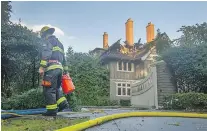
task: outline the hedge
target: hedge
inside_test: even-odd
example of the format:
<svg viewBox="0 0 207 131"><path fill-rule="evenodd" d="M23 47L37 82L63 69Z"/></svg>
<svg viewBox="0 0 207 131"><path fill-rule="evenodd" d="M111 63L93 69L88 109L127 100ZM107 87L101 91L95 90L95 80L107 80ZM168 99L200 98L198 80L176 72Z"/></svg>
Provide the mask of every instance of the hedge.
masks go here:
<svg viewBox="0 0 207 131"><path fill-rule="evenodd" d="M2 109L6 110L13 109L27 109L44 108L45 106L45 100L42 92L43 92L42 88L35 88L37 89L32 89L23 93L19 95L15 95L7 99L2 99ZM110 101L109 97L107 96L103 96L92 99L86 100L87 102L88 100L88 105L93 106L113 106L118 105L118 102L116 101ZM76 98L76 93L74 92L72 93L66 96L66 97L69 102L70 108L74 111L78 111L80 110L80 106L82 103L80 98L79 100L77 96Z"/></svg>
<svg viewBox="0 0 207 131"><path fill-rule="evenodd" d="M163 105L165 109L184 109L188 110L193 109L207 109L207 94L201 93L196 93L190 92L192 93L180 93L174 94L165 98L165 100L164 105Z"/></svg>
<svg viewBox="0 0 207 131"><path fill-rule="evenodd" d="M42 88L35 88L37 89L32 89L19 95L15 95L7 99L2 100L2 109L6 110L13 109L29 109L40 108L44 108L45 106L45 100L43 95L43 91ZM73 111L75 111L79 110L78 105L76 104L80 103L76 98L75 93L73 93L71 94L66 96L66 97L69 102L70 106Z"/></svg>
<svg viewBox="0 0 207 131"><path fill-rule="evenodd" d="M131 101L129 100L120 100L120 105L123 106L131 106Z"/></svg>

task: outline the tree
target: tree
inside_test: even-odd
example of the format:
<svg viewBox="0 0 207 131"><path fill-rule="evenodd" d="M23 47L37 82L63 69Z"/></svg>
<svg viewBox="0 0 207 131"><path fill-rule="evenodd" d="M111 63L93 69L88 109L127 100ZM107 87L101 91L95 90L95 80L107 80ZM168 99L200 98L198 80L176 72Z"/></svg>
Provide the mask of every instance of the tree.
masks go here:
<svg viewBox="0 0 207 131"><path fill-rule="evenodd" d="M163 33L160 32L160 29L157 30L157 35L155 39L156 46L156 50L159 55L161 55L164 51L168 50L171 45L171 41L168 36L165 32Z"/></svg>
<svg viewBox="0 0 207 131"><path fill-rule="evenodd" d="M32 88L36 88L38 85L38 75L37 70L39 62L39 47L42 42L37 36L37 35L26 27L24 27L19 24L14 24L11 22L9 22L9 19L11 10L11 6L9 2L4 2L3 5L2 9L3 9L4 22L2 26L1 33L1 53L2 51L1 57L2 63L1 67L2 79L1 77L2 82L1 86L2 90L2 96L5 97L10 97L14 91L20 92L28 90Z"/></svg>
<svg viewBox="0 0 207 131"><path fill-rule="evenodd" d="M1 21L2 25L11 21L9 21L10 15L11 11L12 12L11 8L12 8L10 4L12 2L8 1L1 1L1 8L2 6L1 11Z"/></svg>
<svg viewBox="0 0 207 131"><path fill-rule="evenodd" d="M82 101L82 105L103 105L103 102L107 102L104 100L107 99L109 95L109 73L107 69L103 67L102 66L99 62L99 59L90 55L87 53L78 53L73 51L71 47L68 48L67 56L67 60L69 64L69 68L70 76L72 77L75 87L76 85L76 90L77 98Z"/></svg>
<svg viewBox="0 0 207 131"><path fill-rule="evenodd" d="M198 45L205 44L207 43L207 23L205 22L201 24L196 24L192 26L183 26L176 32L181 32L183 33L181 37L177 40L177 44L183 46L194 46Z"/></svg>
<svg viewBox="0 0 207 131"><path fill-rule="evenodd" d="M185 92L193 91L198 92L202 92L207 93L207 80L206 82L207 76L207 43L206 38L207 32L206 23L202 23L204 24L198 24L191 26L182 26L179 31L183 33L181 37L177 40L178 45L177 47L173 47L171 48L162 55L164 59L171 68L175 78L177 82L178 88L182 89Z"/></svg>

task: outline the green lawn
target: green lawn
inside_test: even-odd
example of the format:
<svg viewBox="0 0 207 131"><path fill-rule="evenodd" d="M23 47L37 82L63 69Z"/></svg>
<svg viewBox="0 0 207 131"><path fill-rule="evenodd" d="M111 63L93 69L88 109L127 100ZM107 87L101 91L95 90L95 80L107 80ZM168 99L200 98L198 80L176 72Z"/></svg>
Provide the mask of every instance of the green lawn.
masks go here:
<svg viewBox="0 0 207 131"><path fill-rule="evenodd" d="M79 123L89 120L89 118L79 118L71 120L66 118L54 118L50 117L44 118L39 117L35 118L22 118L18 117L20 118L14 118L6 120L1 120L1 130L4 131L51 131L65 127Z"/></svg>

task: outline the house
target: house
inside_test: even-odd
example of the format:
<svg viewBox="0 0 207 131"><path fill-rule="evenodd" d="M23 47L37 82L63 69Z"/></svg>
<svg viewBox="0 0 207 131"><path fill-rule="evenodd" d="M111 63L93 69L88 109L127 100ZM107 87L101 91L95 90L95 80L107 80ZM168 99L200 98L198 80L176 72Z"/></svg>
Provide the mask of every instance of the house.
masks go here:
<svg viewBox="0 0 207 131"><path fill-rule="evenodd" d="M116 42L110 46L109 47L108 40L108 34L104 31L103 38L103 48L95 48L93 51L89 52L93 54L99 56L102 64L110 71L110 99L113 100L130 100L131 92L131 86L133 82L141 81L142 79L146 77L150 69L149 66L155 59L156 53L156 47L155 49L156 39L154 33L154 26L155 25L150 22L146 27L146 31L147 43L143 44L141 43L141 39L136 43L134 43L133 27L133 23L132 19L128 19L126 23L125 22L126 30L126 39L122 44L121 39ZM162 36L166 36L166 32L165 35L163 32Z"/></svg>

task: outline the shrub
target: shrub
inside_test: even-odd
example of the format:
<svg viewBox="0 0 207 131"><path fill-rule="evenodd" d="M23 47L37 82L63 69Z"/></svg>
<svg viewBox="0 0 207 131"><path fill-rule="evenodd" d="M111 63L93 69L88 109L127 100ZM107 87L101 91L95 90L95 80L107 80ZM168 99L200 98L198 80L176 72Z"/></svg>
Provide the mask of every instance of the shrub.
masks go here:
<svg viewBox="0 0 207 131"><path fill-rule="evenodd" d="M207 65L206 67L207 60L206 62L207 56L207 52L206 54L207 46L205 45L198 45L200 46L192 47L177 47L171 48L162 55L164 56L162 56L164 60L168 65L171 70L174 77L177 83L178 88L185 92L193 91L201 93L207 93L207 85L206 81L207 73Z"/></svg>
<svg viewBox="0 0 207 131"><path fill-rule="evenodd" d="M45 106L45 100L42 92L43 92L42 88L35 88L37 89L32 89L19 95L15 95L10 98L6 99L2 101L2 109L6 110L11 109L27 109L40 108L44 108ZM75 93L72 93L66 96L66 97L69 102L70 106L73 111L77 111L78 109L78 100L76 98Z"/></svg>
<svg viewBox="0 0 207 131"><path fill-rule="evenodd" d="M75 86L76 87L77 97L81 102L81 105L88 106L95 106L106 105L110 104L110 101L108 100L109 96L110 83L109 76L109 72L106 68L101 65L100 60L96 57L87 53L76 52L75 53L71 47L69 47L67 53L66 52L67 60L69 64L69 72Z"/></svg>
<svg viewBox="0 0 207 131"><path fill-rule="evenodd" d="M85 100L82 99L81 101L80 99L78 100L82 102L79 102L82 104L80 105L89 106L114 106L119 105L118 101L111 101L109 98L109 96L101 96L97 97L99 96L95 96L90 98L85 98Z"/></svg>
<svg viewBox="0 0 207 131"><path fill-rule="evenodd" d="M164 106L165 109L207 109L207 94L199 93L194 93L190 92L192 93L180 93L174 94L170 96L166 97Z"/></svg>
<svg viewBox="0 0 207 131"><path fill-rule="evenodd" d="M123 106L130 106L131 105L131 101L129 100L120 100L120 105Z"/></svg>
<svg viewBox="0 0 207 131"><path fill-rule="evenodd" d="M81 101L77 99L76 94L75 92L74 92L70 94L65 96L69 103L69 105L73 112L74 111L79 111L80 110L79 106L81 103Z"/></svg>
<svg viewBox="0 0 207 131"><path fill-rule="evenodd" d="M96 100L98 100L96 106L113 106L118 105L118 101L114 101L116 100L112 101L110 100L108 96L104 96L106 97L100 97Z"/></svg>
<svg viewBox="0 0 207 131"><path fill-rule="evenodd" d="M27 109L36 108L40 108L45 106L45 102L44 97L42 91L43 91L42 88L38 88L36 89L32 89L19 95L14 95L10 98L6 99L3 103L2 101L2 108L5 109Z"/></svg>

